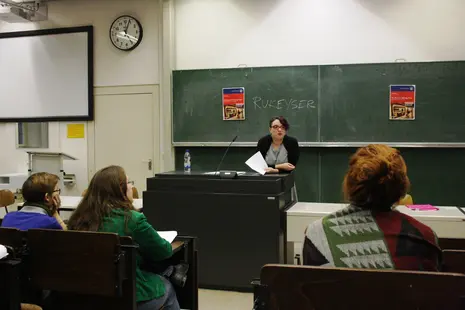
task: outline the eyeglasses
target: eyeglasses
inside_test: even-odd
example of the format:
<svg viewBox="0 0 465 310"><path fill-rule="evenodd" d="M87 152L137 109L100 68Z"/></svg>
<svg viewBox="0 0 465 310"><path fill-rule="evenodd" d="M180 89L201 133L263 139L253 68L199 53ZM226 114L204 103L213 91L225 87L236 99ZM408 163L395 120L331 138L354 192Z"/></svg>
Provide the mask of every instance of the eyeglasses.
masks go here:
<svg viewBox="0 0 465 310"><path fill-rule="evenodd" d="M58 192L58 194L61 194L61 189L57 189L57 190L52 191L54 192Z"/></svg>
<svg viewBox="0 0 465 310"><path fill-rule="evenodd" d="M281 125L282 126L278 125L273 125L272 128L276 130L281 129L281 130L285 130L285 127Z"/></svg>
<svg viewBox="0 0 465 310"><path fill-rule="evenodd" d="M134 185L134 181L128 181L127 184Z"/></svg>

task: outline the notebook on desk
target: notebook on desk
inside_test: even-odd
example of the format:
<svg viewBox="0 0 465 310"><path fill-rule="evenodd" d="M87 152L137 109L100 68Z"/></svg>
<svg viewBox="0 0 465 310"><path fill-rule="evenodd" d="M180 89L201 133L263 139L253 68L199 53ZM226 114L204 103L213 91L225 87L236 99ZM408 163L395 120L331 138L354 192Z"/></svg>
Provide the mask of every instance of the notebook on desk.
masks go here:
<svg viewBox="0 0 465 310"><path fill-rule="evenodd" d="M0 260L8 256L8 253L6 247L2 245L0 245Z"/></svg>
<svg viewBox="0 0 465 310"><path fill-rule="evenodd" d="M173 242L177 235L177 231L159 231L158 234L164 239L171 243Z"/></svg>
<svg viewBox="0 0 465 310"><path fill-rule="evenodd" d="M440 209L429 204L425 204L427 205L407 205L406 207L412 210L417 211L437 211Z"/></svg>

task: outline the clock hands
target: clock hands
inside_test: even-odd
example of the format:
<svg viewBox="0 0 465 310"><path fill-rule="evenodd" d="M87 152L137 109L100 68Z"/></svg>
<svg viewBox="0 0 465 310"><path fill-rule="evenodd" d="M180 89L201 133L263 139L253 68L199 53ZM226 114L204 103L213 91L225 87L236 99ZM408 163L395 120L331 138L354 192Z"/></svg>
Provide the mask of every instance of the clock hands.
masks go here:
<svg viewBox="0 0 465 310"><path fill-rule="evenodd" d="M128 32L129 26L131 22L131 20L128 20L128 22L126 26L124 31L122 31L117 35L119 38L127 40L132 42L135 43L139 40L133 36L129 35Z"/></svg>
<svg viewBox="0 0 465 310"><path fill-rule="evenodd" d="M128 32L129 25L131 21L132 20L128 20L127 27L126 25L125 32L126 36L127 34L127 30Z"/></svg>
<svg viewBox="0 0 465 310"><path fill-rule="evenodd" d="M139 40L135 37L124 33L125 32L121 32L117 34L117 37L123 39L128 40L135 43Z"/></svg>

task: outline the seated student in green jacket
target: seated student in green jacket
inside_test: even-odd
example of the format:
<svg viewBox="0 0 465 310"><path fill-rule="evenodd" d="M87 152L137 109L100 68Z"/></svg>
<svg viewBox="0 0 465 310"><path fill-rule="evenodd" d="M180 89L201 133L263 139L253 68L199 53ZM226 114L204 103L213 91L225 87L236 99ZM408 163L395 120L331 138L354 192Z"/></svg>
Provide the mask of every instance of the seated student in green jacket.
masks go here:
<svg viewBox="0 0 465 310"><path fill-rule="evenodd" d="M107 232L112 232L122 236L130 236L139 247L136 270L136 294L138 306L137 310L149 310L153 309L176 310L180 309L174 289L169 280L162 276L141 269L142 263L161 261L172 256L172 248L170 243L161 237L149 223L144 215L136 211L132 204L132 186L129 182L124 169L118 166L110 166L100 170L94 175L82 200L69 220L68 228L72 230Z"/></svg>

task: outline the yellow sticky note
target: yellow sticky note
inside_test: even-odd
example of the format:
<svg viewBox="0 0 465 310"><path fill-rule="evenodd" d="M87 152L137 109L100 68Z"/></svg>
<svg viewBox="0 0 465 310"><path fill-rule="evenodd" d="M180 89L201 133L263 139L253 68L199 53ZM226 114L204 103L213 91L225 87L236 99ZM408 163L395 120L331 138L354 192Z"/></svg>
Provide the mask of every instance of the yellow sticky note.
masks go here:
<svg viewBox="0 0 465 310"><path fill-rule="evenodd" d="M67 138L71 139L84 138L85 136L85 128L84 124L68 124L67 127Z"/></svg>

